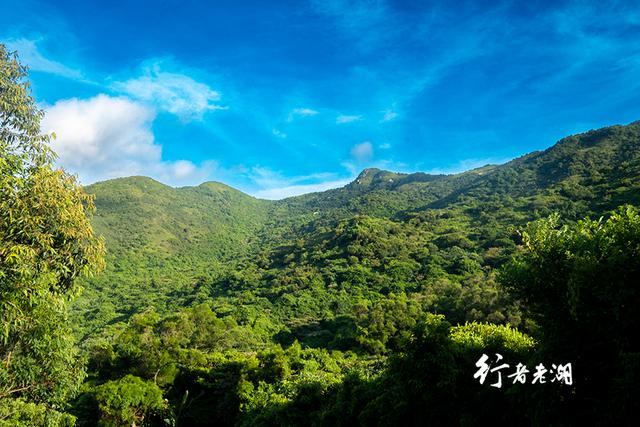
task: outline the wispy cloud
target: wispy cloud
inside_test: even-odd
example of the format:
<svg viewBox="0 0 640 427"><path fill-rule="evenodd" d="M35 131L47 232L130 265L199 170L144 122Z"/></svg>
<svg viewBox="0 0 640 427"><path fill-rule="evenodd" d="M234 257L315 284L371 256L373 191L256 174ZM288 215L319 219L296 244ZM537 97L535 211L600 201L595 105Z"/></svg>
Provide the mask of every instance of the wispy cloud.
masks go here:
<svg viewBox="0 0 640 427"><path fill-rule="evenodd" d="M358 162L362 163L370 161L373 157L373 147L370 141L365 141L352 147L350 153L353 159Z"/></svg>
<svg viewBox="0 0 640 427"><path fill-rule="evenodd" d="M302 107L298 108L294 108L289 114L287 120L289 122L293 121L296 117L310 117L318 114L320 113L316 110L306 107Z"/></svg>
<svg viewBox="0 0 640 427"><path fill-rule="evenodd" d="M151 65L144 67L140 76L132 79L112 84L112 89L116 91L127 95L137 100L153 105L159 109L176 115L184 121L200 120L207 111L224 110L229 107L218 104L221 98L220 93L202 82L196 80L185 74L163 71L161 61L156 61Z"/></svg>
<svg viewBox="0 0 640 427"><path fill-rule="evenodd" d="M261 190L254 192L253 195L258 198L274 200L278 200L289 197L315 192L325 191L330 189L342 187L346 185L352 181L352 179L343 179L341 180L336 180L321 182L313 184L289 185L291 186L280 187Z"/></svg>
<svg viewBox="0 0 640 427"><path fill-rule="evenodd" d="M388 122L393 120L397 118L398 117L398 113L395 111L391 110L387 110L383 112L383 116L381 120L381 122Z"/></svg>
<svg viewBox="0 0 640 427"><path fill-rule="evenodd" d="M593 67L599 64L606 64L607 71L622 73L631 69L635 74L637 80L639 70L627 59L640 53L640 47L635 38L629 37L629 33L637 33L640 28L640 9L637 4L624 2L614 2L615 6L606 2L569 2L544 17L545 27L556 34L564 42L545 47L555 53L557 57L564 59L564 66L561 71L552 75L541 84L543 89L550 88L551 90L565 82L570 81L586 69L593 75Z"/></svg>
<svg viewBox="0 0 640 427"><path fill-rule="evenodd" d="M272 131L272 135L282 139L287 138L287 134L279 129L273 128Z"/></svg>
<svg viewBox="0 0 640 427"><path fill-rule="evenodd" d="M336 119L336 123L339 124L344 124L358 121L362 120L362 115L339 115Z"/></svg>
<svg viewBox="0 0 640 427"><path fill-rule="evenodd" d="M199 183L205 180L215 171L217 164L212 161L205 161L199 166L187 160L167 161L162 160L162 147L156 143L152 130L152 125L155 115L151 108L124 97L113 97L103 94L84 100L74 98L61 100L46 108L46 114L42 122L43 132L56 132L56 139L51 146L58 154L58 165L79 176L80 181L85 184L112 178L136 175L146 175L172 185L182 185Z"/></svg>
<svg viewBox="0 0 640 427"><path fill-rule="evenodd" d="M353 178L343 179L336 178L335 174L329 173L319 173L301 176L285 176L281 173L266 167L257 166L250 169L249 177L260 189L252 193L255 197L274 200L295 196L312 192L323 191L328 189L341 187L349 183Z"/></svg>
<svg viewBox="0 0 640 427"><path fill-rule="evenodd" d="M292 176L286 176L279 172L264 166L253 166L248 173L249 178L260 187L273 187L287 185L294 183L308 182L321 180L325 180L334 176L332 173L317 173L308 175Z"/></svg>
<svg viewBox="0 0 640 427"><path fill-rule="evenodd" d="M402 27L395 24L394 17L386 2L382 0L310 0L316 12L332 19L335 26L339 30L362 50L367 51L373 50L381 43L394 37Z"/></svg>
<svg viewBox="0 0 640 427"><path fill-rule="evenodd" d="M73 79L83 79L83 74L78 70L67 66L57 61L45 57L38 47L38 40L33 40L22 38L17 39L11 39L4 42L10 51L17 51L19 55L21 62L27 65L33 71L43 72Z"/></svg>

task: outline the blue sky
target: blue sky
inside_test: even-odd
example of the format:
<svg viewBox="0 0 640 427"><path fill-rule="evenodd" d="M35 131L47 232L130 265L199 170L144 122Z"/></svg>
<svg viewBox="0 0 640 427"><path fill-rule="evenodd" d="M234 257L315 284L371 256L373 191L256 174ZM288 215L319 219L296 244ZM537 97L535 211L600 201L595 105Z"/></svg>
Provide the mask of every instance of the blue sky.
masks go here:
<svg viewBox="0 0 640 427"><path fill-rule="evenodd" d="M174 186L192 185L209 180L222 181L258 197L277 198L344 185L367 166L405 172L453 173L490 163L500 163L534 150L545 149L563 136L603 126L640 120L640 6L637 2L451 1L215 1L0 1L0 40L18 53L29 67L34 95L46 113L42 130L55 133L59 164L87 183L120 176L147 175Z"/></svg>

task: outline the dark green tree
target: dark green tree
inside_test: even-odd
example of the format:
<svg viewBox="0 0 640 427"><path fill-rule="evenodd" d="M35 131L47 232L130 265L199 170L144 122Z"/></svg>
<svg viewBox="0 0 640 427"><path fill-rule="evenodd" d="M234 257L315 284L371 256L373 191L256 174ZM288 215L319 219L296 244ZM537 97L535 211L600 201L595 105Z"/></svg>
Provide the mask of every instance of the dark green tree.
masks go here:
<svg viewBox="0 0 640 427"><path fill-rule="evenodd" d="M637 208L626 206L618 209L605 220L583 220L572 226L560 226L557 216L534 223L522 234L524 249L503 272L500 280L517 298L521 299L530 316L537 324L542 360L551 363L572 363L574 385L561 394L547 393L548 401L543 411L553 413L553 407L568 417L567 424L576 421L575 416L582 416L584 422L606 424L628 424L638 414L630 409L640 396L637 379L640 368L640 343L636 338L640 320L638 305L640 298L640 214Z"/></svg>

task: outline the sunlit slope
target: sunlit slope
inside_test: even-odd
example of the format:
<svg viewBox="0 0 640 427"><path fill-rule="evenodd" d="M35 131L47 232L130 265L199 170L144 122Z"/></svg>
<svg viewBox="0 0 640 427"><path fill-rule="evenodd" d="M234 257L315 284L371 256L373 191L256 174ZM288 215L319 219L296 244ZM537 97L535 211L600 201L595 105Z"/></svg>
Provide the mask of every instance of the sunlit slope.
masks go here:
<svg viewBox="0 0 640 427"><path fill-rule="evenodd" d="M97 211L92 224L105 238L108 251L108 268L102 275L86 283L86 290L77 305L87 320L98 324L155 305L161 310L191 303L198 292L198 284L227 273L265 265L277 270L279 261L299 252L327 252L327 242L342 241L331 237L344 233L343 229L352 227L357 245L370 236L371 257L381 257L375 246L388 247L388 243L378 242L376 236L389 234L376 232L376 224L382 224L399 235L411 235L447 254L457 250L480 257L481 265L496 267L509 257L517 243L516 229L534 219L558 212L568 219L595 217L623 203L640 204L640 122L624 126L614 126L564 138L547 150L529 154L502 165L491 165L454 175L403 174L367 168L353 182L342 188L275 201L258 200L221 183L206 183L196 187L172 188L145 177L132 177L101 182L87 187L87 191L95 195ZM357 255L356 260L363 265L374 265L378 261ZM348 245L330 251L349 257ZM355 217L384 219L393 223L362 220L352 221ZM394 251L402 252L403 239L394 240ZM425 270L415 266L415 271L425 275ZM362 223L372 230L363 233ZM415 252L415 240L409 250ZM415 278L403 277L405 282Z"/></svg>
<svg viewBox="0 0 640 427"><path fill-rule="evenodd" d="M212 274L226 264L248 253L255 247L258 231L264 224L269 202L258 200L221 183L210 182L194 187L172 188L146 177L131 177L101 182L87 187L86 191L95 195L96 213L93 219L95 230L105 238L108 253L106 271L86 284L86 291L78 303L86 310L96 306L96 302L109 304L119 300L117 312L126 306L126 311L149 304L171 302L170 294L184 287L190 288L199 276Z"/></svg>

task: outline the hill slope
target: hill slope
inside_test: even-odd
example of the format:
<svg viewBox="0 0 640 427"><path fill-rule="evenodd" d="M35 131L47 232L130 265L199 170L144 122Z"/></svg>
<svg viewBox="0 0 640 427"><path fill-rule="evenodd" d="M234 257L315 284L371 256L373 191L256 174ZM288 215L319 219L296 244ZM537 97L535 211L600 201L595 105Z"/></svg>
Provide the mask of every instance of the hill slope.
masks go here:
<svg viewBox="0 0 640 427"><path fill-rule="evenodd" d="M258 244L256 236L265 223L269 202L258 200L221 183L207 182L195 187L172 188L145 177L130 177L97 183L86 188L87 192L95 195L96 213L92 222L97 233L104 236L107 244L107 269L102 275L89 281L83 296L78 302L77 311L84 313L85 319L94 319L99 325L119 315L127 317L139 308L157 305L164 306L171 299L170 294L184 286L191 286L198 277L218 271L224 262L239 256L248 254Z"/></svg>
<svg viewBox="0 0 640 427"><path fill-rule="evenodd" d="M438 270L462 287L484 269L498 266L513 253L518 238L510 226L521 227L529 221L557 211L569 219L598 215L623 203L640 203L640 121L626 126L614 126L564 138L546 151L531 153L503 165L485 167L454 175L403 174L371 169L364 170L355 181L342 188L276 201L258 200L220 183L206 183L196 187L172 188L143 177L117 179L88 186L87 191L96 195L97 214L93 222L97 231L105 236L109 255L107 272L86 284L87 290L76 305L76 314L95 327L152 306L164 311L192 303L197 293L202 298L236 295L248 289L264 289L263 297L277 303L286 293L299 297L300 287L283 284L284 277L302 277L301 268L314 274L332 296L331 285L343 290L361 280L361 292L390 292L394 282L409 291L432 288ZM327 301L305 315L318 321L337 300ZM230 274L239 271L254 278L250 285L231 285ZM279 320L298 316L294 307L280 310ZM463 320L469 315L465 308L453 317ZM400 254L385 260L380 250ZM493 308L486 308L482 318L496 312ZM322 298L308 292L308 298Z"/></svg>

